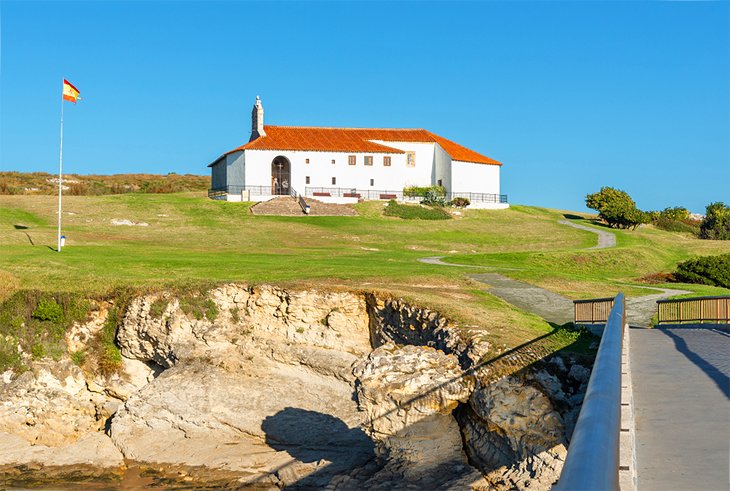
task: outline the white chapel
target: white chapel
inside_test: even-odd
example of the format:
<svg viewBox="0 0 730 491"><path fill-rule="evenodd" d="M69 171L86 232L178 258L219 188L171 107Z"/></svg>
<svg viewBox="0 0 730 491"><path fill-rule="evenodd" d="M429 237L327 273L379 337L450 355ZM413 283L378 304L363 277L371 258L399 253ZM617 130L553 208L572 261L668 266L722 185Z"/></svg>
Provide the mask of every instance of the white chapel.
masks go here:
<svg viewBox="0 0 730 491"><path fill-rule="evenodd" d="M247 143L225 153L210 164L212 179L209 197L234 201L265 201L279 195L302 195L326 202L349 203L364 199L405 199L403 189L410 186L440 185L446 189L448 199L467 197L475 208L508 208L506 195L500 194L500 175L501 163L424 129L337 128L264 125L264 108L258 96L253 107L251 136Z"/></svg>

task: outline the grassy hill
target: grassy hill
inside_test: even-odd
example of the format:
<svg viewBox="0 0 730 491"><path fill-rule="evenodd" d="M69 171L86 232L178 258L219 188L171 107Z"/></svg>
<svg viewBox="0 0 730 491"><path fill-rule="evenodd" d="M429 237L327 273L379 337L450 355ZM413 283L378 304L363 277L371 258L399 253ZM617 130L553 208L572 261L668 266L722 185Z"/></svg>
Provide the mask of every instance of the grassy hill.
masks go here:
<svg viewBox="0 0 730 491"><path fill-rule="evenodd" d="M494 271L576 298L614 295L619 289L630 295L651 293L639 279L649 274L672 271L678 262L695 255L730 252L729 242L701 241L686 234L665 232L647 226L635 231L616 231L618 246L612 249L587 250L597 242L595 234L559 224L563 212L517 205L507 210L469 210L451 220L433 221L407 220L383 216L384 202L368 202L357 205L359 217L271 217L250 215L250 204L213 201L199 193L68 196L64 202L64 231L68 244L62 253L56 253L56 201L52 195L0 196L0 299L20 289L81 292L95 296L125 285L149 289L229 282L274 283L284 286L309 286L381 290L439 310L465 324L489 326L493 339L511 346L551 328L541 319L517 310L486 292L487 287L466 277L469 269L418 263L417 258L440 255L450 262L495 267ZM686 289L709 294L728 293L720 288L681 285ZM114 221L126 220L138 225L113 225ZM588 215L582 223L591 225Z"/></svg>
<svg viewBox="0 0 730 491"><path fill-rule="evenodd" d="M210 181L209 176L170 173L166 175L140 174L91 175L66 174L63 179L64 195L95 195L137 193L166 193L188 191L203 191L207 189ZM6 171L0 173L0 195L15 195L58 194L58 184L57 175L41 172L24 172Z"/></svg>

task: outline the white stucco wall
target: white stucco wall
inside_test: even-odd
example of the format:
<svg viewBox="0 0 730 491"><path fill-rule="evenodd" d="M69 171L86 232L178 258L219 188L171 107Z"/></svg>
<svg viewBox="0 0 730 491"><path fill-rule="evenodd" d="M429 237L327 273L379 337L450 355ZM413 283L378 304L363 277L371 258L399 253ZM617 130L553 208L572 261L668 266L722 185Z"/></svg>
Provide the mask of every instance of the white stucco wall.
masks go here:
<svg viewBox="0 0 730 491"><path fill-rule="evenodd" d="M434 184L438 184L439 179L442 181L442 185L446 188L447 192L451 192L451 156L438 144L434 144L434 167L435 171L434 176Z"/></svg>
<svg viewBox="0 0 730 491"><path fill-rule="evenodd" d="M384 188L384 189L401 191L405 186L429 186L435 183L434 177L434 143L395 142L391 141L372 140L370 141L405 151L412 151L416 152L416 159L414 168L405 166L405 156L403 156L403 166L399 169L400 177L395 176L398 180L394 182L395 187Z"/></svg>
<svg viewBox="0 0 730 491"><path fill-rule="evenodd" d="M228 186L244 186L246 185L244 173L245 171L245 157L244 152L239 151L226 155L226 180Z"/></svg>
<svg viewBox="0 0 730 491"><path fill-rule="evenodd" d="M406 166L406 154L324 152L300 151L246 150L246 186L254 185L269 186L271 182L271 163L278 156L286 157L291 162L291 186L299 192L304 193L306 187L332 187L379 190L400 191L407 185L431 185L431 169L433 165L433 153L421 148L412 148L416 152L416 166L412 168ZM373 166L365 166L364 158L367 154L373 156ZM352 166L348 164L348 155L356 155L356 165ZM383 156L391 156L391 166L387 167L383 165ZM310 176L310 183L306 185L306 176ZM332 177L336 177L336 184L332 185ZM374 179L374 185L370 185L370 179ZM308 165L306 159L311 160Z"/></svg>
<svg viewBox="0 0 730 491"><path fill-rule="evenodd" d="M466 192L483 193L500 194L500 166L496 165L481 164L457 161L452 161L451 168L451 192Z"/></svg>

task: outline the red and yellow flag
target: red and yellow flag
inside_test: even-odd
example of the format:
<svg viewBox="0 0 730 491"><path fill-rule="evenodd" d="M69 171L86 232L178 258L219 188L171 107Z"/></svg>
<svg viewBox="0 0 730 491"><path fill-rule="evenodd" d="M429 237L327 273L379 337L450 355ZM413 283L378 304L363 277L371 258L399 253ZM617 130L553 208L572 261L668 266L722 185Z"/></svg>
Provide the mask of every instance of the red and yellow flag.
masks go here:
<svg viewBox="0 0 730 491"><path fill-rule="evenodd" d="M71 102L76 103L77 99L80 99L78 89L65 79L63 81L63 99Z"/></svg>

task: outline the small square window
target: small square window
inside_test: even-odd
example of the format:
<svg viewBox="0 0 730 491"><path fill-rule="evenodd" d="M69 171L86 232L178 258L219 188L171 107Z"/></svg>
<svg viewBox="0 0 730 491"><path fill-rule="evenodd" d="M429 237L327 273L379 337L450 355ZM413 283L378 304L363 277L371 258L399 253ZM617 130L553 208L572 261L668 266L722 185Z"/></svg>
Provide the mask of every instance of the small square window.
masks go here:
<svg viewBox="0 0 730 491"><path fill-rule="evenodd" d="M306 176L305 181L306 184L310 184L310 176Z"/></svg>
<svg viewBox="0 0 730 491"><path fill-rule="evenodd" d="M438 187L439 186L442 186L442 179L439 179L437 182Z"/></svg>
<svg viewBox="0 0 730 491"><path fill-rule="evenodd" d="M370 179L370 185L371 187L374 186L374 179Z"/></svg>
<svg viewBox="0 0 730 491"><path fill-rule="evenodd" d="M336 163L335 159L332 159L331 161L331 165L332 163L333 165Z"/></svg>
<svg viewBox="0 0 730 491"><path fill-rule="evenodd" d="M386 166L391 166L391 157L389 156L384 156L383 159L383 165Z"/></svg>
<svg viewBox="0 0 730 491"><path fill-rule="evenodd" d="M371 156L365 156L364 159L364 165L367 166L372 166L373 164L373 157Z"/></svg>
<svg viewBox="0 0 730 491"><path fill-rule="evenodd" d="M308 157L306 160L305 158L305 163L308 164L310 163L310 159Z"/></svg>
<svg viewBox="0 0 730 491"><path fill-rule="evenodd" d="M336 177L332 177L331 180L332 185L336 185Z"/></svg>
<svg viewBox="0 0 730 491"><path fill-rule="evenodd" d="M350 155L348 158L348 164L353 166L356 165L356 156L354 155Z"/></svg>
<svg viewBox="0 0 730 491"><path fill-rule="evenodd" d="M410 152L406 152L406 163L407 167L415 167L416 154L412 151L408 151Z"/></svg>

